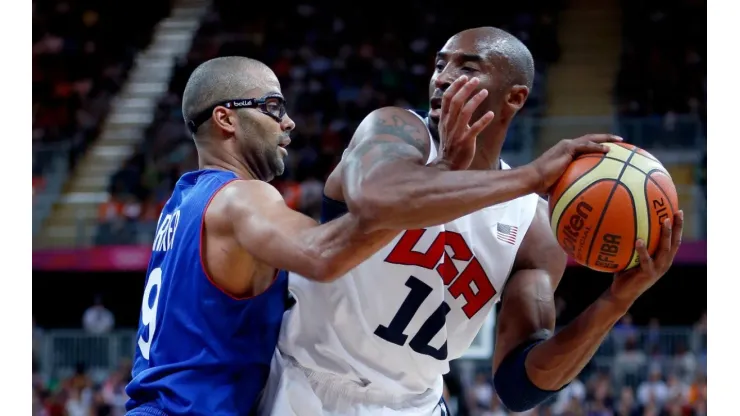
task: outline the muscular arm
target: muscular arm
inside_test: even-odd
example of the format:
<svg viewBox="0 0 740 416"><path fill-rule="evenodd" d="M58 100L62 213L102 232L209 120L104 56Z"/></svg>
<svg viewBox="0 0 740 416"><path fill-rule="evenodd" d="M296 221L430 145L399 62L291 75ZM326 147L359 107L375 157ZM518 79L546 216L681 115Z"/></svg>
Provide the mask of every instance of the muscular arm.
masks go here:
<svg viewBox="0 0 740 416"><path fill-rule="evenodd" d="M445 223L488 206L514 199L533 192L536 185L537 175L525 168L495 171L450 171L442 162L431 166L425 165L430 145L426 127L418 117L408 111L393 107L387 107L375 111L366 117L356 131L339 171L341 181L331 177L327 185L327 196L341 195L351 211L364 220L372 222L374 229L414 229ZM336 182L340 182L341 191L335 191Z"/></svg>
<svg viewBox="0 0 740 416"><path fill-rule="evenodd" d="M257 261L275 268L292 271L313 280L328 281L338 278L380 249L395 237L396 231L380 231L369 233L362 228L357 218L350 213L320 226L311 218L289 208L278 191L269 184L259 181L235 181L228 185L214 200L213 213L209 207L209 213L216 221L220 218L227 223L228 232L232 233L237 243Z"/></svg>
<svg viewBox="0 0 740 416"><path fill-rule="evenodd" d="M592 357L611 328L626 311L627 307L613 300L608 291L562 330L553 335L556 316L554 293L565 269L567 257L557 243L550 229L546 203L541 201L540 206L522 244L515 266L515 272L510 278L503 293L502 308L497 321L497 333L493 366L496 376L503 362L510 359L509 354L525 343L540 340L528 353L524 362L526 376L536 388L546 391L556 391L566 385L579 374ZM512 403L505 403L508 407L512 408Z"/></svg>

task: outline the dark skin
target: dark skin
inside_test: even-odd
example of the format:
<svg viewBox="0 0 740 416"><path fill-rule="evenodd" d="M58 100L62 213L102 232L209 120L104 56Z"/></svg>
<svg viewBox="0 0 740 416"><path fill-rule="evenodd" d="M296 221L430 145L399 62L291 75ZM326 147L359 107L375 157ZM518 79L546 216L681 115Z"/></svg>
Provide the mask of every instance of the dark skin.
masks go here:
<svg viewBox="0 0 740 416"><path fill-rule="evenodd" d="M529 165L511 170L497 170L501 149L510 122L526 100L529 90L525 85L506 84L507 59L482 40L486 34L474 28L450 39L437 56L436 68L430 83L430 130L438 137L439 157L425 166L430 149L423 122L405 109L389 107L372 112L358 128L343 160L327 181L325 192L329 197L346 202L351 212L364 212L364 218L384 218L376 226L404 229L422 228L450 221L485 207L530 194L547 192L574 158L583 153L608 151L600 143L622 140L610 135L589 135L573 140L563 140ZM565 270L566 256L551 232L547 207L543 200L516 256L513 270L502 296L502 310L497 322L497 335L493 362L495 371L503 359L512 349L531 339L545 339L530 352L526 361L527 374L534 384L544 390L557 390L572 380L586 365L610 329L634 301L668 270L680 244L682 225L682 212L674 217L675 233L667 223L655 259L647 253L644 242L638 242L638 251L642 260L639 267L617 275L611 287L573 322L554 336L555 316L554 293Z"/></svg>
<svg viewBox="0 0 740 416"><path fill-rule="evenodd" d="M203 232L203 262L207 273L221 289L235 297L247 297L262 293L273 281L277 270L290 270L316 281L330 281L341 276L391 241L398 232L385 230L369 234L362 224L373 224L350 213L321 226L311 218L289 208L278 191L264 180L278 175L285 153L283 148L289 141L287 136L295 125L286 114L279 122L256 109L230 109L216 106L210 120L201 127L200 137L196 137L200 168L233 171L240 180L232 181L214 196L206 211ZM280 93L280 85L272 72L266 69L263 83L256 88L243 91L243 97L259 97L269 93Z"/></svg>

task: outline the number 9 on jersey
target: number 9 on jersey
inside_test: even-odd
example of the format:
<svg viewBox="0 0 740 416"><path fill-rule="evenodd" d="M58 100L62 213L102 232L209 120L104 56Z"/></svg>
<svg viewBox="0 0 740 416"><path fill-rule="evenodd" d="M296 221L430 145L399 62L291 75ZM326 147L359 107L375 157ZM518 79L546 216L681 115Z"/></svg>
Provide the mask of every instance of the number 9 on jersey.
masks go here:
<svg viewBox="0 0 740 416"><path fill-rule="evenodd" d="M148 278L146 287L144 292L142 304L141 315L142 327L148 328L148 336L146 341L141 335L138 339L138 346L143 357L147 360L149 360L151 344L153 340L156 329L157 314L157 310L162 280L162 272L161 268L154 268L151 272ZM155 293L151 301L153 290Z"/></svg>

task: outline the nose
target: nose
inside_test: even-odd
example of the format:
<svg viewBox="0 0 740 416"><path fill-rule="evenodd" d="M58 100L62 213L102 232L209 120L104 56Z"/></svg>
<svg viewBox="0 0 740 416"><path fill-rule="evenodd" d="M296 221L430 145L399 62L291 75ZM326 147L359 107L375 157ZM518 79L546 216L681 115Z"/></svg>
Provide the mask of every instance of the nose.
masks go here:
<svg viewBox="0 0 740 416"><path fill-rule="evenodd" d="M439 74L435 80L434 84L436 88L441 90L444 92L451 84L454 80L451 73L448 71L444 71Z"/></svg>
<svg viewBox="0 0 740 416"><path fill-rule="evenodd" d="M282 119L280 124L281 126L282 131L287 132L291 132L295 127L295 122L286 114L285 114Z"/></svg>

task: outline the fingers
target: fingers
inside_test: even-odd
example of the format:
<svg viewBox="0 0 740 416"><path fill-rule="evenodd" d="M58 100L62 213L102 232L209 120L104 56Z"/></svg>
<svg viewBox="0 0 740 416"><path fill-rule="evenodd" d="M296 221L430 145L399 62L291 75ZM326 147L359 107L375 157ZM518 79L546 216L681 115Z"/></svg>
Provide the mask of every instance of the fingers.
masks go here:
<svg viewBox="0 0 740 416"><path fill-rule="evenodd" d="M483 89L471 98L464 106L458 118L457 124L464 123L463 125L467 125L471 119L472 115L478 106L484 101L488 94L487 90Z"/></svg>
<svg viewBox="0 0 740 416"><path fill-rule="evenodd" d="M575 140L571 142L572 147L571 149L573 155L584 153L606 153L610 150L608 147L601 144L595 142L585 141L575 141Z"/></svg>
<svg viewBox="0 0 740 416"><path fill-rule="evenodd" d="M468 137L473 138L477 137L477 135L481 133L493 120L495 116L493 112L489 111L473 124L468 131Z"/></svg>
<svg viewBox="0 0 740 416"><path fill-rule="evenodd" d="M578 138L574 141L581 142L608 143L611 142L621 142L624 140L620 137L615 135L609 134L589 134Z"/></svg>
<svg viewBox="0 0 740 416"><path fill-rule="evenodd" d="M480 80L477 78L473 78L464 85L459 90L450 101L447 113L443 111L442 116L450 117L458 123L460 119L460 112L462 108L469 99L471 94L478 85ZM482 100L481 98L476 96L475 98ZM466 120L464 125L468 125Z"/></svg>
<svg viewBox="0 0 740 416"><path fill-rule="evenodd" d="M450 103L452 99L460 89L464 85L468 82L468 76L461 76L454 81L447 89L444 93L442 97L441 110L443 115L444 114L449 111Z"/></svg>
<svg viewBox="0 0 740 416"><path fill-rule="evenodd" d="M674 216L674 224L672 232L671 245L671 258L675 257L676 254L681 244L684 221L683 216L683 211L679 210Z"/></svg>
<svg viewBox="0 0 740 416"><path fill-rule="evenodd" d="M642 239L638 239L636 243L636 250L638 254L640 267L643 271L649 275L653 275L654 267L653 259L652 259L647 250L646 243Z"/></svg>
<svg viewBox="0 0 740 416"><path fill-rule="evenodd" d="M660 258L662 261L664 257L669 256L671 252L672 234L672 225L670 219L665 219L662 224L660 241L658 251L656 255L656 259Z"/></svg>

